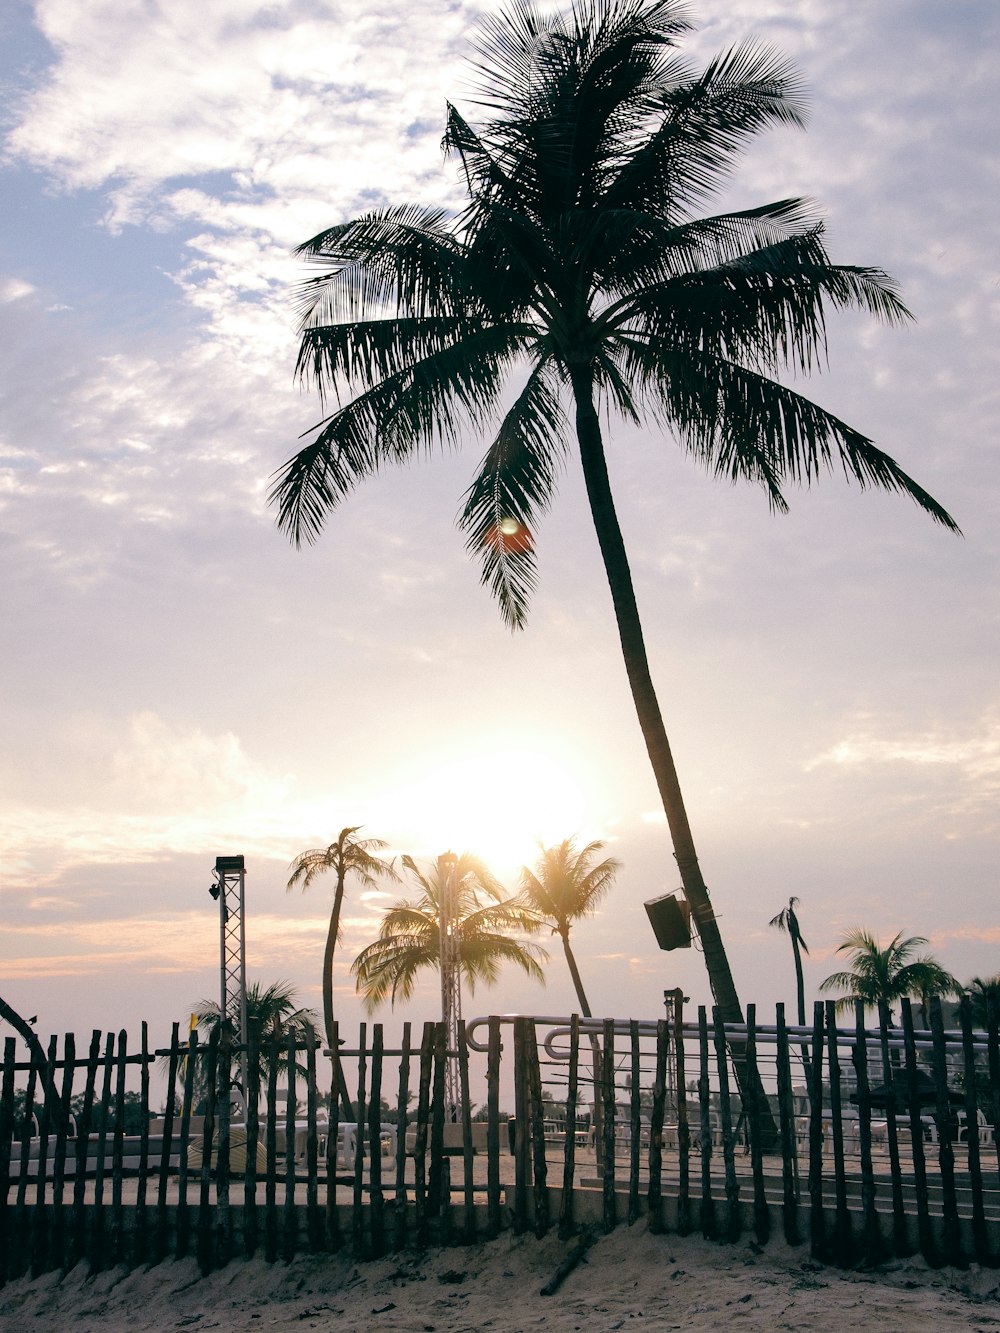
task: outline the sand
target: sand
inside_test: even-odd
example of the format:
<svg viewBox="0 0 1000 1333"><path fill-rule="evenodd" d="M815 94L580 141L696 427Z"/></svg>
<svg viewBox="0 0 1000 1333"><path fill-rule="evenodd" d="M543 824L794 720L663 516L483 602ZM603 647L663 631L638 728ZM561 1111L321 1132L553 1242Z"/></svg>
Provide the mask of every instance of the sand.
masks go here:
<svg viewBox="0 0 1000 1333"><path fill-rule="evenodd" d="M398 1255L356 1266L346 1255L300 1258L289 1265L238 1261L203 1280L192 1259L128 1273L120 1268L89 1279L82 1265L61 1280L53 1273L34 1282L19 1280L0 1290L0 1331L21 1333L28 1329L141 1333L146 1330L351 1330L445 1333L485 1330L601 1333L605 1330L735 1329L744 1330L870 1330L887 1333L956 1329L1000 1330L1000 1270L932 1270L920 1259L892 1262L875 1271L845 1273L812 1263L804 1247L794 1251L774 1241L762 1252L753 1245L722 1246L691 1237L651 1236L643 1222L599 1238L553 1296L539 1293L573 1245L556 1239L504 1236L490 1243Z"/></svg>

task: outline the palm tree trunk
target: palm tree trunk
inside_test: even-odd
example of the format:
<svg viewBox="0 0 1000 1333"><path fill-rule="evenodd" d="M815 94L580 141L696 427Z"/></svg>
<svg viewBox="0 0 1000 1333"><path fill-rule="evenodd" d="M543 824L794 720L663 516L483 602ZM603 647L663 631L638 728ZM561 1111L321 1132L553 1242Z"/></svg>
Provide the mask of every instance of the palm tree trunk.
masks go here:
<svg viewBox="0 0 1000 1333"><path fill-rule="evenodd" d="M334 954L339 933L339 923L343 901L346 872L342 866L338 871L334 900L324 952L322 981L324 1020L328 1048L333 1050L334 1044L333 984L332 977ZM341 1103L341 1117L345 1122L350 1122L352 1113L351 1101L342 1068L337 1064L338 1075L334 1091Z"/></svg>
<svg viewBox="0 0 1000 1333"><path fill-rule="evenodd" d="M797 930L792 929L790 922L789 931L792 945L796 977L797 997L797 1009L798 1023L800 1027L806 1027L804 980L803 968ZM811 1063L808 1044L803 1044L800 1048L800 1053L807 1085L811 1077Z"/></svg>
<svg viewBox="0 0 1000 1333"><path fill-rule="evenodd" d="M683 889L699 933L712 992L723 1022L743 1023L743 1015L722 938L698 860L677 773L651 677L627 555L610 488L599 419L593 401L593 371L588 361L568 365L576 404L576 428L587 493L613 601L627 675L639 721L669 827ZM745 1102L752 1096L761 1098L760 1107L768 1107L762 1087L746 1087L747 1068L738 1057L734 1061Z"/></svg>
<svg viewBox="0 0 1000 1333"><path fill-rule="evenodd" d="M591 1047L594 1097L593 1124L595 1149L598 1165L603 1163L603 1104L601 1094L602 1051L600 1041L595 1033L591 1033L589 1038ZM583 987L582 978L569 943L569 926L559 932L582 1016L587 1019L592 1018L592 1012ZM573 1132L574 1127L567 1127L567 1132Z"/></svg>
<svg viewBox="0 0 1000 1333"><path fill-rule="evenodd" d="M18 1032L27 1044L38 1067L46 1107L55 1124L62 1125L67 1124L65 1109L53 1082L52 1073L48 1067L48 1057L36 1034L28 1022L7 1002L0 998L0 1017Z"/></svg>

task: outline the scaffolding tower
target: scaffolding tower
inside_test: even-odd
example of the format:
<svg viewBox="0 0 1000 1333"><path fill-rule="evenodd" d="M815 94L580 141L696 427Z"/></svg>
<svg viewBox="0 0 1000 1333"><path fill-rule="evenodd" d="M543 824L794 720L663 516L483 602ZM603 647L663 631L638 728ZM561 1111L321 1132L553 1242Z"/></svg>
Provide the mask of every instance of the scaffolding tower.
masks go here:
<svg viewBox="0 0 1000 1333"><path fill-rule="evenodd" d="M220 905L220 974L221 982L220 1013L229 1024L234 1045L245 1047L247 1038L245 939L245 859L243 855L217 856L211 893ZM240 1086L244 1101L247 1089L247 1062L245 1048L240 1055Z"/></svg>

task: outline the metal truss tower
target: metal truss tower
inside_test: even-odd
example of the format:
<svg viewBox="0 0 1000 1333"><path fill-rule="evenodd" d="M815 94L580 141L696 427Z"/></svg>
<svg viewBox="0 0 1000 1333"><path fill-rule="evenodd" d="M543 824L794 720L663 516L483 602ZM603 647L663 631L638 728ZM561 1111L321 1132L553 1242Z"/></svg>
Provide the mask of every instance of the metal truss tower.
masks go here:
<svg viewBox="0 0 1000 1333"><path fill-rule="evenodd" d="M215 880L210 890L212 897L218 900L220 911L220 968L221 984L220 1011L229 1021L234 1045L245 1045L247 1038L245 939L245 859L243 855L217 856L214 873ZM247 1092L247 1064L245 1050L240 1056L241 1086L244 1100Z"/></svg>
<svg viewBox="0 0 1000 1333"><path fill-rule="evenodd" d="M461 973L459 956L455 900L458 857L449 851L438 858L438 876L440 888L439 920L440 938L440 967L442 1018L445 1025L447 1050L457 1052L458 1043L458 1023L461 1017ZM461 1094L457 1055L446 1058L445 1075L445 1097L446 1113L456 1120L461 1102Z"/></svg>

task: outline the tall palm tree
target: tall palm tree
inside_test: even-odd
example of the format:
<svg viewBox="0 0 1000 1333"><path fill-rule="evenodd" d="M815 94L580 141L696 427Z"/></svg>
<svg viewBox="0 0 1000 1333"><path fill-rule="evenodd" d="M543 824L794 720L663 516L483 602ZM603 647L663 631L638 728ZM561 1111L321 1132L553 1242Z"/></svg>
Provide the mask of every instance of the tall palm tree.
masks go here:
<svg viewBox="0 0 1000 1333"><path fill-rule="evenodd" d="M791 896L786 907L770 919L769 925L788 934L792 945L796 978L797 1010L798 1023L801 1028L806 1025L804 977L801 952L809 953L808 947L802 936L796 911L800 901L798 897ZM811 1070L808 1046L804 1045L799 1048L807 1081Z"/></svg>
<svg viewBox="0 0 1000 1333"><path fill-rule="evenodd" d="M287 887L289 891L301 882L303 890L308 889L316 876L330 871L335 875L334 895L323 958L322 987L325 1032L328 1045L333 1046L333 958L340 935L341 916L346 880L352 874L365 888L376 888L382 882L400 880L393 864L380 858L376 853L384 850L388 844L377 838L362 839L355 837L361 826L343 827L335 841L326 847L304 851L293 861Z"/></svg>
<svg viewBox="0 0 1000 1333"><path fill-rule="evenodd" d="M386 912L377 939L360 952L352 965L358 989L370 1011L386 1000L409 999L420 971L440 968L440 911L447 875L452 875L450 910L455 929L457 957L461 974L473 991L477 982L495 983L501 963L514 962L530 979L545 983L539 963L548 959L544 949L515 935L537 929L539 920L518 900L505 898L501 887L478 859L466 853L458 857L453 871L437 863L425 873L409 855L401 860L420 892L416 900L398 902Z"/></svg>
<svg viewBox="0 0 1000 1333"><path fill-rule="evenodd" d="M520 898L560 937L582 1015L590 1019L592 1014L577 963L569 942L570 929L573 923L594 912L612 886L622 863L610 857L595 863L595 859L604 846L603 841L593 841L577 851L574 839L570 838L557 845L542 849L534 870L524 866L519 879Z"/></svg>
<svg viewBox="0 0 1000 1333"><path fill-rule="evenodd" d="M928 942L924 936L904 937L900 931L884 948L873 934L860 926L845 933L837 951L851 954L851 968L832 974L821 983L820 990L845 992L835 1003L839 1012L851 1011L859 998L866 1007L874 1008L883 1000L887 1005L890 1024L894 1022L891 1005L905 997L924 997L934 994L952 994L960 988L955 979L933 956L915 957L916 951Z"/></svg>
<svg viewBox="0 0 1000 1333"><path fill-rule="evenodd" d="M836 464L859 483L904 492L946 528L957 529L951 516L871 440L783 383L783 372L809 371L824 360L827 310L853 306L891 324L909 318L891 279L879 269L832 264L819 222L803 199L785 199L746 210L703 216L700 209L726 182L737 155L756 134L774 124L800 125L803 105L797 77L785 62L754 43L737 45L696 74L672 50L687 24L680 0L576 0L566 15L542 12L528 0L511 0L502 11L483 19L474 58L482 123L477 128L449 105L444 144L459 163L469 202L457 218L417 205L384 208L322 231L299 250L325 270L305 284L298 375L338 405L280 471L272 493L281 527L298 543L315 540L329 514L359 482L392 464L488 431L493 437L465 498L460 522L509 626L522 627L536 576L534 529L553 497L559 472L575 443L610 590L631 690L721 1017L738 1023L741 1007L696 850L647 659L630 568L609 482L602 418L649 419L716 476L758 482L776 510L785 510L784 483L812 481Z"/></svg>

